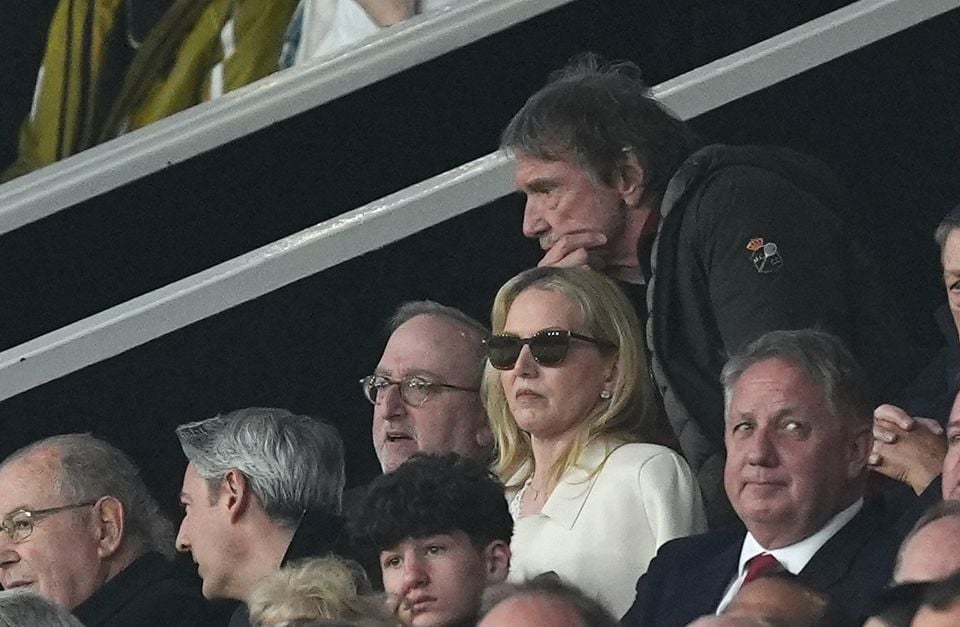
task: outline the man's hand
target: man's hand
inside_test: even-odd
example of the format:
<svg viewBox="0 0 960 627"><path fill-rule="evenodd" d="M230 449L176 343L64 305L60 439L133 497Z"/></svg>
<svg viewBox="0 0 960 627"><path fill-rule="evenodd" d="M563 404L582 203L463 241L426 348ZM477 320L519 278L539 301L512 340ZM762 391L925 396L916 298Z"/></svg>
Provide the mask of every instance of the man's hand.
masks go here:
<svg viewBox="0 0 960 627"><path fill-rule="evenodd" d="M565 234L557 239L545 254L538 265L542 266L571 267L585 267L600 271L604 269L606 264L599 249L607 243L606 236L599 232L593 231L584 231Z"/></svg>
<svg viewBox="0 0 960 627"><path fill-rule="evenodd" d="M874 411L874 441L869 463L874 470L911 486L917 494L921 493L941 471L947 447L942 428L936 421L925 418L911 417L899 407L884 404Z"/></svg>

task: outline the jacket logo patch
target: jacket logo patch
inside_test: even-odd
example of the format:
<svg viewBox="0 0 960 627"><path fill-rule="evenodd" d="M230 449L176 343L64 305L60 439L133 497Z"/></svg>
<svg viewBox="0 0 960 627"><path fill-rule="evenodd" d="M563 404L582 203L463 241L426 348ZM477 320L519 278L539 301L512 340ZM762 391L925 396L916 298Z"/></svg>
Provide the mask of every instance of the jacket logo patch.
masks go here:
<svg viewBox="0 0 960 627"><path fill-rule="evenodd" d="M751 254L750 258L758 273L764 274L779 271L783 264L783 259L778 250L778 246L772 242L764 242L763 238L751 238L745 247Z"/></svg>

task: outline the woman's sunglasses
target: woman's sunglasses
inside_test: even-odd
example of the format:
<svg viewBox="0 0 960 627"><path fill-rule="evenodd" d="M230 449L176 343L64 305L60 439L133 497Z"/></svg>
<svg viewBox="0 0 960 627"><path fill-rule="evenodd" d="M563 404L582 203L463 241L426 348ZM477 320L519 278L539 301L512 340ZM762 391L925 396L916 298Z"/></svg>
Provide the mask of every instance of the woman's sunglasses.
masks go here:
<svg viewBox="0 0 960 627"><path fill-rule="evenodd" d="M529 338L522 338L509 334L495 334L484 340L490 364L496 369L505 370L513 368L521 352L524 345L528 345L532 356L537 363L547 366L558 365L565 359L572 339L589 342L604 348L615 348L614 344L605 340L601 340L566 330L556 329L541 330Z"/></svg>

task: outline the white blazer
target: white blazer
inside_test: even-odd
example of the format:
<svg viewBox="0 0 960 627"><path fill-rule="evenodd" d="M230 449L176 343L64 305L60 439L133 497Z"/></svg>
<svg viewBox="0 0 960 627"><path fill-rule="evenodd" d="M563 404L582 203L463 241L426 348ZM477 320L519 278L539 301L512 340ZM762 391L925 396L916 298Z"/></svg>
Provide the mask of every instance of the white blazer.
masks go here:
<svg viewBox="0 0 960 627"><path fill-rule="evenodd" d="M516 521L511 545L512 557L509 581L521 581L547 571L554 571L565 581L577 585L587 594L597 599L619 619L634 601L636 583L661 545L671 539L705 531L706 523L699 487L686 461L668 448L653 444L633 443L615 447L604 442L594 442L585 450L577 467L567 471L538 514L524 516ZM602 469L587 481L588 474L602 464ZM507 498L513 500L515 489L508 492Z"/></svg>

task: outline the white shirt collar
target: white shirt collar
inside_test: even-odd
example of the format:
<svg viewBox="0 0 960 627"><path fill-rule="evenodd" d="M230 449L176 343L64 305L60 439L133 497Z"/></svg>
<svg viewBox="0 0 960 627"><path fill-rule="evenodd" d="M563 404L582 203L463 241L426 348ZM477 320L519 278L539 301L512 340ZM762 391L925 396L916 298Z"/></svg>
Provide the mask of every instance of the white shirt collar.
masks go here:
<svg viewBox="0 0 960 627"><path fill-rule="evenodd" d="M864 499L860 498L852 504L834 516L817 532L798 542L778 549L768 550L761 545L750 532L747 532L741 548L736 579L731 584L717 609L718 614L728 605L738 591L746 574L746 563L759 554L768 553L774 556L786 570L795 575L800 573L807 564L826 542L858 514L864 504Z"/></svg>

